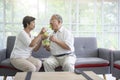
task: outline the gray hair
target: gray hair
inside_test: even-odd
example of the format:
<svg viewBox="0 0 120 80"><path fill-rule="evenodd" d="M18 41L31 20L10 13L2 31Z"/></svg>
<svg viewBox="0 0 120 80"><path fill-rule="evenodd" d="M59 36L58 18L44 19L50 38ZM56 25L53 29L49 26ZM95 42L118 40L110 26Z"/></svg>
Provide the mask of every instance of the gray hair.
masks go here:
<svg viewBox="0 0 120 80"><path fill-rule="evenodd" d="M62 17L58 14L56 14L52 15L55 16L57 20L61 22L62 24L63 22Z"/></svg>

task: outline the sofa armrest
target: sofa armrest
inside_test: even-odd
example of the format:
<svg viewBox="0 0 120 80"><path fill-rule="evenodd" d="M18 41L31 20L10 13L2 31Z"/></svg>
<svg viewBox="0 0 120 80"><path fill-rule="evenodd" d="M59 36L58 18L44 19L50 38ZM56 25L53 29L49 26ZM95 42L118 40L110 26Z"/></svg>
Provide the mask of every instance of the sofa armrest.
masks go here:
<svg viewBox="0 0 120 80"><path fill-rule="evenodd" d="M112 53L111 58L111 72L115 71L113 70L114 66L114 62L118 60L120 60L120 50L116 50L112 51L111 55Z"/></svg>
<svg viewBox="0 0 120 80"><path fill-rule="evenodd" d="M104 60L109 60L110 62L111 58L111 50L109 49L102 48L98 48L98 51L99 55L97 55L101 58L106 59Z"/></svg>
<svg viewBox="0 0 120 80"><path fill-rule="evenodd" d="M0 52L0 64L1 62L2 61L6 59L6 49L1 49Z"/></svg>

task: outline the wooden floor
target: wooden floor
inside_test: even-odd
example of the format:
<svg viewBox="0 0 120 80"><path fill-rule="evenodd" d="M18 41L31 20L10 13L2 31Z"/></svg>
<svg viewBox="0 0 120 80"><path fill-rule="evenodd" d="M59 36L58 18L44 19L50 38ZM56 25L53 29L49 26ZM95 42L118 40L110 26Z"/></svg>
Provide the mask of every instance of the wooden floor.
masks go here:
<svg viewBox="0 0 120 80"><path fill-rule="evenodd" d="M107 76L106 74L107 80L115 80L115 77L111 77L113 76L111 74L107 74ZM8 80L14 80L12 77L8 76L7 79ZM0 80L3 80L3 77L1 75ZM104 77L102 75L98 75L102 78Z"/></svg>

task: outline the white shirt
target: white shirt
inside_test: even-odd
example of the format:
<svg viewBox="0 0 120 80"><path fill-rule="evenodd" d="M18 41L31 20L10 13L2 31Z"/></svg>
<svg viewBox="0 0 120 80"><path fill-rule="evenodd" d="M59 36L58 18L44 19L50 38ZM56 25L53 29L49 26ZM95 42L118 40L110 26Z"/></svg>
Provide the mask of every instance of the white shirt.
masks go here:
<svg viewBox="0 0 120 80"><path fill-rule="evenodd" d="M30 57L33 49L32 47L29 47L30 44L33 38L34 37L29 37L29 36L23 29L18 35L16 38L14 47L11 54L10 58L26 58Z"/></svg>
<svg viewBox="0 0 120 80"><path fill-rule="evenodd" d="M74 38L70 31L69 32L66 28L62 27L55 33L54 31L53 34L57 39L58 39L65 42L67 45L68 46L69 46L71 50L68 50L64 49L54 42L51 41L50 46L50 50L52 55L60 55L61 54L74 52Z"/></svg>

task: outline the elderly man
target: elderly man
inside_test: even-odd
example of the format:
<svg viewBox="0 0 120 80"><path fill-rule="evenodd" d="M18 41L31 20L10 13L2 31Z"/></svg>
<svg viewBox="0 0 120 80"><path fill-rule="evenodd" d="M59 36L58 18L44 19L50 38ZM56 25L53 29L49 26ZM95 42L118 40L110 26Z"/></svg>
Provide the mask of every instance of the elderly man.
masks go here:
<svg viewBox="0 0 120 80"><path fill-rule="evenodd" d="M63 28L62 23L63 21L61 16L57 14L56 14L52 15L52 16L50 20L50 24L53 31L53 34L51 35L49 39L50 41L50 46L46 46L45 48L49 51L51 52L51 56L48 58L43 62L44 68L46 72L54 72L56 67L61 66L63 67L61 68L65 71L74 72L74 67L76 59L76 57L74 53L74 38L70 31L68 31L64 26Z"/></svg>

